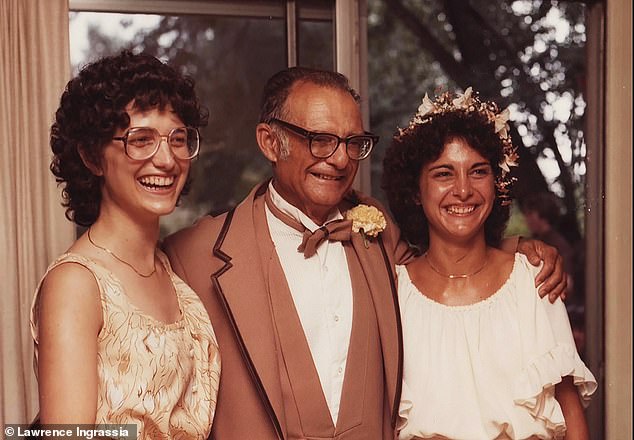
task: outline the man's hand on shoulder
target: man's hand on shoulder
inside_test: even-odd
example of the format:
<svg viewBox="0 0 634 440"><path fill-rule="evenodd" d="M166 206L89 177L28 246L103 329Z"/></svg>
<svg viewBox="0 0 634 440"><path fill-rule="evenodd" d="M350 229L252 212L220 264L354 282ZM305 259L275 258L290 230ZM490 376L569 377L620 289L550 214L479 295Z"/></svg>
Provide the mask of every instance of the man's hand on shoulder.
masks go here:
<svg viewBox="0 0 634 440"><path fill-rule="evenodd" d="M546 244L540 240L521 238L518 244L517 251L525 255L531 264L538 266L543 260L543 266L535 280L535 285L539 286L539 293L541 297L548 295L550 302L553 302L559 297L566 299L566 291L567 279L563 265L563 259L555 247Z"/></svg>

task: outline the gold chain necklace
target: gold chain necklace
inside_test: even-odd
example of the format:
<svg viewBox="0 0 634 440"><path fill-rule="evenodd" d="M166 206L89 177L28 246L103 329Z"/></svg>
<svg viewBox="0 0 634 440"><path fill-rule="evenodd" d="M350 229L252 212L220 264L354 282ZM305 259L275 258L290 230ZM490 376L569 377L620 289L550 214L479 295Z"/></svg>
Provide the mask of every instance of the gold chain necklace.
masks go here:
<svg viewBox="0 0 634 440"><path fill-rule="evenodd" d="M144 274L140 272L131 264L119 257L113 252L107 248L99 245L94 242L90 234L92 228L89 228L87 234L89 242L94 246L99 249L103 250L122 263L128 266L136 273L140 276L144 278L148 278L152 276L156 271L156 261L154 261L154 266L152 270L149 274Z"/></svg>
<svg viewBox="0 0 634 440"><path fill-rule="evenodd" d="M431 269L439 275L446 278L451 279L465 279L475 275L482 271L486 266L488 262L488 256L484 261L483 265L476 270L470 273L466 274L444 274L434 266L426 253L425 252L424 256Z"/></svg>

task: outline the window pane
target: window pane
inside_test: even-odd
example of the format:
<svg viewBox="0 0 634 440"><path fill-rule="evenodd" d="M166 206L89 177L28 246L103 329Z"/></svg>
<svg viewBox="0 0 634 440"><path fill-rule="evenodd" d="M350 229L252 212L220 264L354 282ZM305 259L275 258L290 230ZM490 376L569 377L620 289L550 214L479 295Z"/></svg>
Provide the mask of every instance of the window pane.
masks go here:
<svg viewBox="0 0 634 440"><path fill-rule="evenodd" d="M299 25L299 65L308 66L328 70L334 70L334 37L333 39L334 31L332 22L324 22L300 20Z"/></svg>
<svg viewBox="0 0 634 440"><path fill-rule="evenodd" d="M318 68L328 70L333 70L335 65L334 37L334 14L335 0L302 0L296 3L297 7L297 37L298 53L297 64L303 66Z"/></svg>

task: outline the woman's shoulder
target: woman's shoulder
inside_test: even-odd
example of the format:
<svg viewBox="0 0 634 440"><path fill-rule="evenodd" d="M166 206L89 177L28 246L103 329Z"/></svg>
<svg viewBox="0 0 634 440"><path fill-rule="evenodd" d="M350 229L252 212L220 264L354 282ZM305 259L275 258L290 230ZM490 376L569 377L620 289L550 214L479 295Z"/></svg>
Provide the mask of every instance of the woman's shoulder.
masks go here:
<svg viewBox="0 0 634 440"><path fill-rule="evenodd" d="M424 289L419 288L418 286L424 286L428 285L423 276L419 276L421 271L420 264L421 266L423 260L421 256L418 256L411 259L405 264L395 266L398 297L402 308L405 308L412 301L416 303L419 303L421 299L423 304L427 302L424 298L426 298L423 292Z"/></svg>
<svg viewBox="0 0 634 440"><path fill-rule="evenodd" d="M510 256L514 259L514 266L511 275L511 280L514 281L514 284L520 286L525 285L531 292L535 292L535 284L534 282L537 275L542 266L541 262L537 267L531 264L526 256L518 252Z"/></svg>
<svg viewBox="0 0 634 440"><path fill-rule="evenodd" d="M518 252L514 256L515 261L513 270L509 279L508 286L513 292L514 297L521 306L520 309L526 312L529 310L540 311L545 312L552 319L560 319L566 315L566 309L560 297L552 304L547 296L541 297L538 290L539 286L535 286L535 280L538 273L542 266L541 262L537 267L531 264L526 256Z"/></svg>
<svg viewBox="0 0 634 440"><path fill-rule="evenodd" d="M96 287L96 274L99 264L87 257L77 253L68 252L61 255L49 265L42 279L40 287L56 288L61 287L72 287L67 293L72 294L72 292L84 290L87 287Z"/></svg>
<svg viewBox="0 0 634 440"><path fill-rule="evenodd" d="M98 262L87 256L74 252L66 252L54 260L48 267L40 282L38 289L46 286L55 288L62 287L70 289L65 293L71 295L91 289L99 290L99 279L103 277L103 272L108 270Z"/></svg>
<svg viewBox="0 0 634 440"><path fill-rule="evenodd" d="M34 296L32 308L32 324L36 326L43 316L62 324L69 320L75 322L78 317L91 318L88 322L101 322L100 287L95 274L88 259L78 254L67 253L56 259L49 267L39 284ZM46 314L40 314L39 310L46 310Z"/></svg>
<svg viewBox="0 0 634 440"><path fill-rule="evenodd" d="M520 286L525 282L529 282L530 286L534 286L534 279L541 266L533 266L524 255L518 252L511 253L494 248L489 248L488 253L488 265L493 268L502 282L502 284L514 286Z"/></svg>

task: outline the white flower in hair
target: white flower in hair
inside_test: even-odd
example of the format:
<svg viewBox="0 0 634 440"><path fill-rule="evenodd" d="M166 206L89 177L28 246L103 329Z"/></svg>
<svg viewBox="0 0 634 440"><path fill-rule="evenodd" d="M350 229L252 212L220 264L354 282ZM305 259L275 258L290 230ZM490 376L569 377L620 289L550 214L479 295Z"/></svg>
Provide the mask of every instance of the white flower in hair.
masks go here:
<svg viewBox="0 0 634 440"><path fill-rule="evenodd" d="M508 136L509 127L507 123L510 117L510 111L508 107L506 109L499 113L495 116L495 132L502 138L507 138Z"/></svg>
<svg viewBox="0 0 634 440"><path fill-rule="evenodd" d="M472 91L473 93L472 87L468 87L462 95L457 95L457 96L452 102L454 107L457 108L467 108L471 105L473 100L472 97Z"/></svg>
<svg viewBox="0 0 634 440"><path fill-rule="evenodd" d="M519 166L518 160L519 156L516 151L512 151L509 153L505 153L504 156L503 160L501 161L499 165L501 169L502 169L507 173L511 172L510 171L510 167L515 167Z"/></svg>
<svg viewBox="0 0 634 440"><path fill-rule="evenodd" d="M416 116L420 117L421 119L426 115L431 112L435 110L436 108L433 102L428 96L427 92L423 98L421 105L418 107Z"/></svg>

